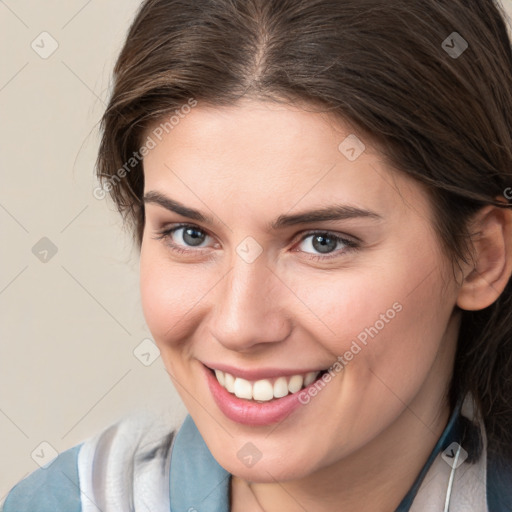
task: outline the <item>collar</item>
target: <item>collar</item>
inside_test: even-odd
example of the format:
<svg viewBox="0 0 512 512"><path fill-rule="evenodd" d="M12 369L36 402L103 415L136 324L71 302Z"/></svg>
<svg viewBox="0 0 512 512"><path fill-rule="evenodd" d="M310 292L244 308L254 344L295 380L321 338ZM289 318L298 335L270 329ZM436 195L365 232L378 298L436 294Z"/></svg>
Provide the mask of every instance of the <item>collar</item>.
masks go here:
<svg viewBox="0 0 512 512"><path fill-rule="evenodd" d="M440 453L445 451L452 443L460 443L463 435L463 428L461 416L461 412L463 401L459 399L451 415L445 428L412 486L397 508L395 512L408 512L422 485L428 472L431 468L434 462ZM448 455L452 454L451 450Z"/></svg>
<svg viewBox="0 0 512 512"><path fill-rule="evenodd" d="M220 512L229 512L230 490L231 475L216 462L204 441L190 415L187 416L174 441L171 458L170 483L170 506L171 512L183 511ZM442 452L448 448L452 443L462 441L465 425L461 417L461 409L464 401L459 399L444 430L415 481L395 512L408 512L420 489L429 470L435 469L434 462L440 463ZM448 467L448 463L441 462Z"/></svg>
<svg viewBox="0 0 512 512"><path fill-rule="evenodd" d="M216 462L204 441L190 415L188 415L176 436L173 445L171 458L170 481L170 512L186 511L193 512L229 512L230 485L231 475Z"/></svg>

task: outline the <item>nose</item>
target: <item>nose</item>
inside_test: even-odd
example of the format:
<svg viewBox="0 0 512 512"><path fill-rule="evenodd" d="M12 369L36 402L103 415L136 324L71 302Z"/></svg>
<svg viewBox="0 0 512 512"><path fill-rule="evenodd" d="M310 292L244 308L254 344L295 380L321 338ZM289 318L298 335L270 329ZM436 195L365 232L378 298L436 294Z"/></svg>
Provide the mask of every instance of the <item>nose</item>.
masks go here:
<svg viewBox="0 0 512 512"><path fill-rule="evenodd" d="M217 288L215 305L211 313L211 333L222 345L231 350L242 352L250 351L263 344L282 342L289 336L291 328L291 321L285 305L287 288L272 270L266 264L263 254L255 261L249 263L236 256L233 266Z"/></svg>

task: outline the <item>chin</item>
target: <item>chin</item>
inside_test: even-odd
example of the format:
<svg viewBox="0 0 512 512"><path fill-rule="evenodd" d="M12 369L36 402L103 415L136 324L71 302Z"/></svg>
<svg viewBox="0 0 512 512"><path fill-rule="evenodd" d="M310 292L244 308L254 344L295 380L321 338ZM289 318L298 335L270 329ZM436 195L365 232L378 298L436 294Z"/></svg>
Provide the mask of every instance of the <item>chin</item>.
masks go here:
<svg viewBox="0 0 512 512"><path fill-rule="evenodd" d="M225 447L219 454L213 453L214 457L221 466L230 473L238 477L251 482L260 483L275 483L276 481L283 482L297 480L307 477L317 469L310 456L295 457L291 458L286 453L280 454L274 452L271 458L266 458L264 453L260 460L250 467L247 466L236 457L227 457Z"/></svg>

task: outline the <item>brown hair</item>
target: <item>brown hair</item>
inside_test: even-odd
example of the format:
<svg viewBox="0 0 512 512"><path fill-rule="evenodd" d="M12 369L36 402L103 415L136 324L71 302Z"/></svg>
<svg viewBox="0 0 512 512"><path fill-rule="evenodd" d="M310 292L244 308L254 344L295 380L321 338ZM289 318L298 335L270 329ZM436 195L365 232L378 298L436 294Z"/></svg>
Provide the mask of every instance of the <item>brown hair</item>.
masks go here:
<svg viewBox="0 0 512 512"><path fill-rule="evenodd" d="M103 133L96 169L102 183L109 182L108 190L140 247L144 224L142 161L132 157L141 146L148 126L179 109L193 98L216 106L231 105L244 96L267 100L320 105L353 124L379 144L386 159L397 169L423 183L432 200L440 241L454 263L464 258L469 248L468 219L484 205L511 206L497 200L512 184L512 52L502 7L489 0L145 0L133 23L115 67L113 92L102 122ZM512 457L512 287L511 280L496 302L482 311L464 311L449 397L453 408L457 398L471 390L484 416L490 450Z"/></svg>

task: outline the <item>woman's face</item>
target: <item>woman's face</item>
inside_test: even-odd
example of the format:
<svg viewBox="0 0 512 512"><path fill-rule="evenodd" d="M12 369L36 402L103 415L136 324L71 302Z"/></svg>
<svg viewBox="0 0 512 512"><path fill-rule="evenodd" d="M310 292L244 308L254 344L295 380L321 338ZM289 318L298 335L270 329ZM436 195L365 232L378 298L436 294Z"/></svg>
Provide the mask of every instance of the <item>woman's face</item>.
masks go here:
<svg viewBox="0 0 512 512"><path fill-rule="evenodd" d="M388 168L369 140L343 123L321 114L282 105L245 100L235 106L215 109L199 103L167 133L156 126L147 133L157 144L144 159L146 220L140 258L142 302L145 318L177 389L215 459L230 472L252 481L288 480L313 474L383 439L405 417L426 432L440 409L452 368L458 318L452 313L458 292L433 229L431 209L421 186ZM211 370L227 372L219 375L223 388ZM324 376L313 373L331 368Z"/></svg>

